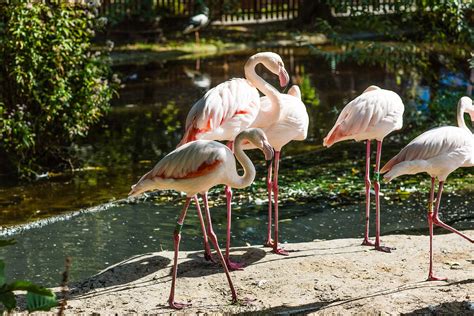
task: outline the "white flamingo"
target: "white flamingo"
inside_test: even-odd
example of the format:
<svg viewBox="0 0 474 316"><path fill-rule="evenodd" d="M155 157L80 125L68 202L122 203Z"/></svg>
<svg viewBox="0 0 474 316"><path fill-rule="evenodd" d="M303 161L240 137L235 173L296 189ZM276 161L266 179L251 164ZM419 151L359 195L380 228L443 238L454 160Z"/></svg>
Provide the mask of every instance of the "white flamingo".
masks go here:
<svg viewBox="0 0 474 316"><path fill-rule="evenodd" d="M324 140L324 146L331 147L334 143L345 140L352 139L357 141L366 140L366 172L365 176L366 212L366 225L363 245L375 245L375 249L389 253L391 248L380 246L380 199L379 195L380 189L379 179L380 173L379 173L382 143L383 139L393 131L401 129L403 122L404 105L398 94L389 90L381 89L376 86L370 86L359 96L346 105L340 114L334 126ZM371 186L370 175L370 143L374 138L377 143L376 163L374 174L374 182L376 209L376 231L375 244L369 241L370 198L370 190Z"/></svg>
<svg viewBox="0 0 474 316"><path fill-rule="evenodd" d="M385 173L384 178L389 181L399 176L406 174L414 174L424 172L428 173L431 178L431 187L428 208L428 218L430 238L430 258L428 280L444 280L447 279L434 276L433 271L433 256L432 252L433 224L437 225L457 234L473 243L473 239L442 222L438 217L441 198L444 183L450 173L460 167L470 167L474 166L474 136L465 124L464 117L464 113L469 113L472 121L474 121L474 108L472 101L469 97L462 97L458 103L457 118L458 127L450 126L446 126L432 129L420 135L413 140L406 146L382 168L381 173ZM433 211L434 190L436 177L438 179L439 185L435 208Z"/></svg>
<svg viewBox="0 0 474 316"><path fill-rule="evenodd" d="M172 283L169 300L170 306L177 309L185 308L188 304L175 302L174 298L178 255L182 226L192 197L194 198L197 208L200 221L204 222L196 195L202 193L207 224L207 235L203 225L203 233L206 240L208 235L222 263L232 294L232 301L237 302L237 296L224 258L220 250L216 236L213 230L207 198L207 192L211 187L221 184L237 188L243 188L249 186L254 180L256 172L251 161L241 148L241 144L245 139L263 151L267 160L271 160L273 156L273 150L262 130L258 129L249 129L238 134L235 140L235 156L244 169L244 173L241 177L237 172L234 155L230 149L222 144L214 141L202 140L193 141L178 148L164 157L152 170L147 173L133 186L129 195L136 196L146 191L159 189L160 190L170 189L185 192L187 197L184 207L178 218L176 228L174 232L174 261L172 277Z"/></svg>

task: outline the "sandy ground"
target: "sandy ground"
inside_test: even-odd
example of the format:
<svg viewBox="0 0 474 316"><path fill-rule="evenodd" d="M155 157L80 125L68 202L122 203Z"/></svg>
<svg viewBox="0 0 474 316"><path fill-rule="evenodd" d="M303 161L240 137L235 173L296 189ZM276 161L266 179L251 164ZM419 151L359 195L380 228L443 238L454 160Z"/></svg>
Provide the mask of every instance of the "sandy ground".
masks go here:
<svg viewBox="0 0 474 316"><path fill-rule="evenodd" d="M240 299L254 299L249 305L230 305L230 291L220 265L204 261L202 252L180 252L176 296L177 301L192 302L192 306L177 313L232 313L259 314L290 313L323 315L332 314L388 314L413 313L434 314L453 313L474 315L474 245L454 234L435 236L435 272L440 276L449 277L448 281L426 282L428 267L428 236L383 236L383 242L397 249L389 254L374 251L369 247L360 246L360 239L345 239L284 245L290 252L289 258L273 254L268 249L260 246L234 249L232 253L234 260L245 262L245 271L236 271L231 274ZM71 284L71 291L66 313L76 313L126 314L133 313L175 313L166 305L171 283L170 273L173 252L166 251L144 254L121 262L78 284ZM474 236L474 231L466 231L467 235Z"/></svg>

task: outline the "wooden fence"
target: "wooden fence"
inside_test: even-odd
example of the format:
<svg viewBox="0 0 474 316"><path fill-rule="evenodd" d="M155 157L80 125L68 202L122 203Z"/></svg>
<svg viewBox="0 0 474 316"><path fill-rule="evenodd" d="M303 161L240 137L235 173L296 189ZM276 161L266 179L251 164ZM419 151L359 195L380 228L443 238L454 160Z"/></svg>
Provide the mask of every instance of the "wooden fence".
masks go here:
<svg viewBox="0 0 474 316"><path fill-rule="evenodd" d="M259 23L295 19L298 15L298 11L303 0L244 0L236 1L234 5L230 7L221 0L212 0L210 5L211 11L211 17L215 24L231 24L254 23ZM194 0L103 0L100 9L101 14L107 16L134 16L152 13L164 16L183 17L188 17L193 14Z"/></svg>

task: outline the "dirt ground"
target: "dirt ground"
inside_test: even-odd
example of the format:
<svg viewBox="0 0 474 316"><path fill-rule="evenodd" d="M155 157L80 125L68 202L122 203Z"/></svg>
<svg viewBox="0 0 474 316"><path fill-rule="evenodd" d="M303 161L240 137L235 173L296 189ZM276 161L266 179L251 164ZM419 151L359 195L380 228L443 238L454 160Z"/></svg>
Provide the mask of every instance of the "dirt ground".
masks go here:
<svg viewBox="0 0 474 316"><path fill-rule="evenodd" d="M301 314L327 315L332 314L444 314L461 314L474 315L474 245L454 234L435 235L435 274L448 277L448 281L427 282L429 236L392 235L383 237L383 243L397 248L391 253L382 253L360 245L360 239L344 239L283 245L291 252L289 257L279 256L260 246L235 249L232 253L233 258L246 264L245 270L231 273L239 298L254 300L246 305L230 305L230 291L224 274L220 265L204 261L203 252L180 252L179 258L176 300L182 302L191 302L193 306L176 313L187 313ZM76 284L72 284L66 313L82 313L121 314L140 313L175 313L167 304L171 281L170 274L173 252L163 251L134 257L112 266L95 276ZM474 237L474 230L464 232Z"/></svg>

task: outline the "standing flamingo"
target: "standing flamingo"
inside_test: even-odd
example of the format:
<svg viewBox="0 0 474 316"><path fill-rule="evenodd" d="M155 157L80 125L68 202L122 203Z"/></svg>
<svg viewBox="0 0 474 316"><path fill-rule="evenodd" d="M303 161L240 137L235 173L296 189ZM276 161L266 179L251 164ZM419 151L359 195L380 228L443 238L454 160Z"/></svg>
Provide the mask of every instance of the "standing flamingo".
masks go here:
<svg viewBox="0 0 474 316"><path fill-rule="evenodd" d="M288 85L289 77L280 55L270 52L261 52L250 57L245 66L245 75L247 79L235 78L224 82L211 89L199 100L193 106L189 112L186 121L185 132L179 146L197 139L229 141L229 147L232 148L232 142L238 133L252 125L260 111L260 97L257 88L271 99L277 102L278 91L255 73L255 67L261 63L270 71L278 76L282 87ZM225 189L227 204L227 224L226 261L231 270L237 270L242 268L242 264L233 262L229 259L231 219L231 206L232 192L228 185ZM206 260L212 260L206 238L204 239Z"/></svg>
<svg viewBox="0 0 474 316"><path fill-rule="evenodd" d="M428 280L446 280L446 278L437 277L433 275L433 256L432 252L433 224L437 225L457 234L473 243L474 240L441 221L438 216L442 192L444 183L449 174L460 167L469 167L474 166L474 136L465 124L464 117L465 112L469 113L472 121L474 121L474 108L472 101L469 97L462 97L458 103L457 118L458 127L450 126L446 126L432 129L420 135L413 140L406 146L382 168L381 173L385 173L384 178L389 181L399 176L406 174L414 174L424 172L428 173L431 177L431 186L428 207L428 218L430 238L430 258ZM435 208L433 212L434 189L436 177L438 179L439 185Z"/></svg>
<svg viewBox="0 0 474 316"><path fill-rule="evenodd" d="M268 92L266 96L261 98L260 110L252 126L260 128L264 131L267 136L270 143L275 151L273 181L272 178L272 164L268 163L267 180L268 204L268 222L267 239L265 246L272 247L274 253L282 255L288 255L288 252L283 249L278 247L278 237L279 233L278 220L279 216L278 201L279 190L278 181L278 177L281 148L293 140L304 140L307 136L309 121L309 117L304 104L301 100L301 93L299 87L295 85L289 89L288 94L282 94L274 89ZM271 237L272 217L272 191L274 202L274 241ZM256 148L252 144L245 144L244 149ZM250 63L248 72L253 71Z"/></svg>
<svg viewBox="0 0 474 316"><path fill-rule="evenodd" d="M379 196L380 186L379 182L380 174L379 172L382 144L383 139L393 131L401 129L403 125L403 118L404 106L400 97L393 91L382 89L376 86L370 86L359 96L346 105L340 114L334 126L323 141L324 146L331 147L334 143L345 140L352 139L357 141L366 140L366 172L365 176L366 212L366 225L363 245L375 245L375 249L384 252L390 252L391 249L380 245L380 200ZM370 143L374 138L377 143L376 162L374 174L375 204L376 202L376 231L375 244L369 241L370 198L370 189L371 185L370 176Z"/></svg>
<svg viewBox="0 0 474 316"><path fill-rule="evenodd" d="M207 233L222 263L232 294L232 302L237 302L237 296L224 258L219 247L216 235L213 230L208 204L207 191L212 187L219 184L223 184L237 188L243 188L249 186L254 180L256 172L252 163L241 147L241 143L245 140L250 142L263 151L267 160L271 160L273 156L273 150L262 130L258 129L249 129L238 134L235 140L235 156L244 169L244 173L241 177L237 172L234 155L229 148L218 142L206 140L199 140L191 142L176 149L164 157L152 170L147 173L133 186L129 195L136 196L146 191L158 189L162 190L169 189L185 192L187 196L184 207L178 218L174 234L174 262L172 278L172 283L169 300L170 306L177 309L182 309L190 304L175 302L174 298L178 255L182 226L192 197L195 201L200 220L203 221L196 193L202 193L207 224Z"/></svg>

